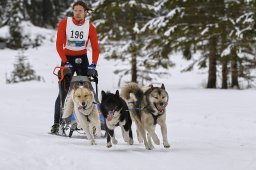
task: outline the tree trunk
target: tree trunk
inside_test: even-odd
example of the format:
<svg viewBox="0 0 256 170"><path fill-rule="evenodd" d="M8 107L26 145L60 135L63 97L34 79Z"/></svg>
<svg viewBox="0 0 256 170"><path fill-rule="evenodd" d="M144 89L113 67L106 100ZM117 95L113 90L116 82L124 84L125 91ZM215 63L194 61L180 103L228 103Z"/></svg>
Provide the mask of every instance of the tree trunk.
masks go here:
<svg viewBox="0 0 256 170"><path fill-rule="evenodd" d="M228 67L229 55L226 55L221 58L222 68L222 83L221 88L223 89L227 89L228 87ZM222 23L221 25L220 23L221 33L222 31L221 36L221 43L222 49L223 51L226 47L227 39L227 28L226 24ZM225 7L225 3L224 0L222 0L220 3L223 7L224 8L220 8L220 14L225 17L226 17Z"/></svg>
<svg viewBox="0 0 256 170"><path fill-rule="evenodd" d="M217 38L215 37L211 37L209 41L209 47L210 45L209 50L210 50L209 53L209 62L208 79L207 88L216 88L216 71L217 55L217 51L216 47L217 43Z"/></svg>
<svg viewBox="0 0 256 170"><path fill-rule="evenodd" d="M240 86L239 88L238 76L238 72L237 57L238 57L236 53L236 49L234 47L231 52L231 88L238 88L239 90Z"/></svg>
<svg viewBox="0 0 256 170"><path fill-rule="evenodd" d="M136 54L133 53L131 63L131 81L133 82L137 82L137 61Z"/></svg>
<svg viewBox="0 0 256 170"><path fill-rule="evenodd" d="M222 84L221 88L223 89L227 89L228 87L228 66L229 56L231 55L225 55L227 56L223 56L221 59L222 65ZM226 35L224 34L222 34L222 50L226 49L225 48L226 40ZM225 29L226 28L222 29L225 30Z"/></svg>
<svg viewBox="0 0 256 170"><path fill-rule="evenodd" d="M131 68L131 82L136 82L137 84L137 57L136 52L137 54L136 47L135 45L131 45L131 50L132 48L131 55L132 53ZM136 41L136 34L133 34L132 37L133 42L135 43Z"/></svg>
<svg viewBox="0 0 256 170"><path fill-rule="evenodd" d="M227 84L228 80L228 67L227 69L228 61L228 56L224 56L222 59L222 87L220 88L225 89L229 88L228 87L228 82Z"/></svg>

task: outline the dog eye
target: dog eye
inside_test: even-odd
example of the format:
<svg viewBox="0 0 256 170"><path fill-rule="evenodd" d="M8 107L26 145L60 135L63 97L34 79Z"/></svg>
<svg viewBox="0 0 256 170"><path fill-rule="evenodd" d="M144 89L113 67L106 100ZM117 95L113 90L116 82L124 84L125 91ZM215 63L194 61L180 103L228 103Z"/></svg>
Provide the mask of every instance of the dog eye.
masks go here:
<svg viewBox="0 0 256 170"><path fill-rule="evenodd" d="M88 95L84 95L85 99L87 96Z"/></svg>
<svg viewBox="0 0 256 170"><path fill-rule="evenodd" d="M161 98L164 99L166 97L164 96Z"/></svg>
<svg viewBox="0 0 256 170"><path fill-rule="evenodd" d="M158 99L158 97L153 97L156 99Z"/></svg>
<svg viewBox="0 0 256 170"><path fill-rule="evenodd" d="M78 97L81 98L80 94Z"/></svg>

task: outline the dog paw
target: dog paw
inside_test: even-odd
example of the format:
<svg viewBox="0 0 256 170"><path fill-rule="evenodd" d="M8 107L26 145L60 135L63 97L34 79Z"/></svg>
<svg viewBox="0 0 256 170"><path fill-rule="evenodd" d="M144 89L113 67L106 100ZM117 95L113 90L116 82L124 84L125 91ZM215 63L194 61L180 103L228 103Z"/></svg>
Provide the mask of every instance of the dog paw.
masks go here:
<svg viewBox="0 0 256 170"><path fill-rule="evenodd" d="M152 150L151 149L148 144L145 144L145 148L148 150Z"/></svg>
<svg viewBox="0 0 256 170"><path fill-rule="evenodd" d="M170 143L169 145L168 140L163 140L163 144L164 148L170 148Z"/></svg>
<svg viewBox="0 0 256 170"><path fill-rule="evenodd" d="M127 142L131 145L133 145L134 141L133 143L133 139L129 139L129 142Z"/></svg>
<svg viewBox="0 0 256 170"><path fill-rule="evenodd" d="M116 145L118 142L115 138L112 138L112 143Z"/></svg>
<svg viewBox="0 0 256 170"><path fill-rule="evenodd" d="M170 148L170 145L167 143L162 144L164 145L164 148Z"/></svg>
<svg viewBox="0 0 256 170"><path fill-rule="evenodd" d="M144 147L148 150L153 150L154 146L153 148L148 146L149 147Z"/></svg>
<svg viewBox="0 0 256 170"><path fill-rule="evenodd" d="M165 145L164 148L170 148L170 145Z"/></svg>
<svg viewBox="0 0 256 170"><path fill-rule="evenodd" d="M95 140L91 140L91 145L96 145L96 144Z"/></svg>
<svg viewBox="0 0 256 170"><path fill-rule="evenodd" d="M150 149L148 150L153 150L154 148L154 146L152 144L150 145L149 146Z"/></svg>
<svg viewBox="0 0 256 170"><path fill-rule="evenodd" d="M108 144L107 142L107 148L111 148L112 146L113 145L109 142Z"/></svg>

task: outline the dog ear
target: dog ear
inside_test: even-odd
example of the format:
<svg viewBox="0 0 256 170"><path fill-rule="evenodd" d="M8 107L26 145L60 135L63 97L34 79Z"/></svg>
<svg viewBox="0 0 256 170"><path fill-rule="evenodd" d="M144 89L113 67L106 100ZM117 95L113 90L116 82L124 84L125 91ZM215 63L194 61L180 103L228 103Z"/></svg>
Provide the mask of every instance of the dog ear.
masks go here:
<svg viewBox="0 0 256 170"><path fill-rule="evenodd" d="M163 83L162 82L161 89L164 89L165 91L165 87Z"/></svg>
<svg viewBox="0 0 256 170"><path fill-rule="evenodd" d="M79 88L79 83L75 83L73 86L73 90L74 88L75 90Z"/></svg>
<svg viewBox="0 0 256 170"><path fill-rule="evenodd" d="M89 89L89 85L86 81L83 86L85 88Z"/></svg>
<svg viewBox="0 0 256 170"><path fill-rule="evenodd" d="M118 96L119 96L119 90L116 90L116 91L115 95Z"/></svg>
<svg viewBox="0 0 256 170"><path fill-rule="evenodd" d="M103 100L106 96L106 95L105 91L102 90L101 92L102 98Z"/></svg>
<svg viewBox="0 0 256 170"><path fill-rule="evenodd" d="M154 88L152 84L149 85L149 86L151 89Z"/></svg>

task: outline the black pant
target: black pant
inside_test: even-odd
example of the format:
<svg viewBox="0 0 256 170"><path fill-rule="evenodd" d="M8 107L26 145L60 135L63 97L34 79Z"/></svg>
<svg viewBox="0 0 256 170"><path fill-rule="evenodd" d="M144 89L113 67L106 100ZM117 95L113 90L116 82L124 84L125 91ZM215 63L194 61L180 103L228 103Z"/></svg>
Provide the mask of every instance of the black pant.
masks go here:
<svg viewBox="0 0 256 170"><path fill-rule="evenodd" d="M69 88L72 77L74 74L74 73L78 74L76 75L87 76L88 65L89 65L88 59L86 54L79 56L67 56L67 58L68 62L72 65L71 72L69 75L66 75L59 86L59 93L57 98L55 102L55 108L54 119L54 123L60 123L60 120L62 116L60 110L61 106L60 99L60 95L62 99L62 107L63 107L65 99L69 90ZM62 66L65 64L61 63Z"/></svg>

